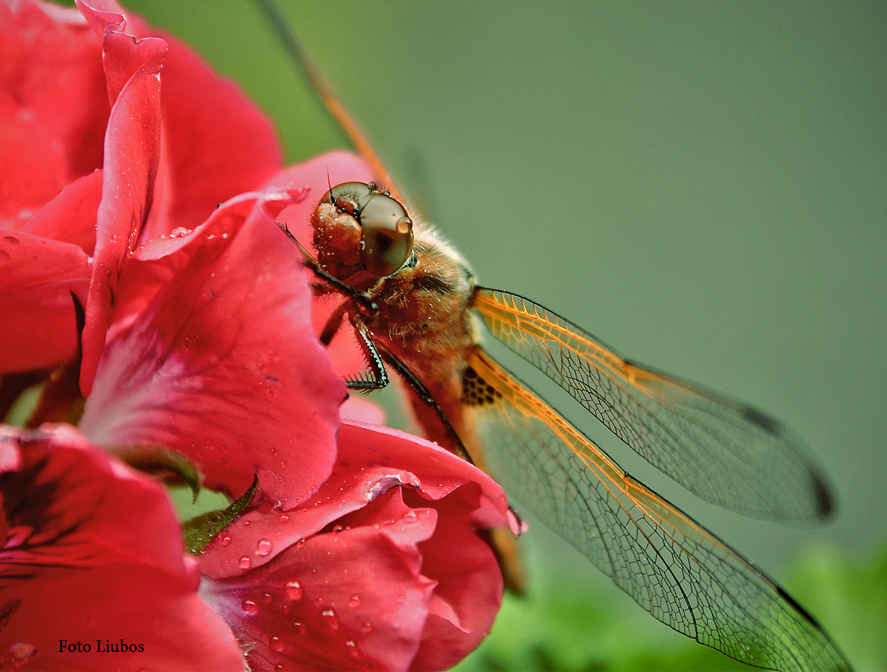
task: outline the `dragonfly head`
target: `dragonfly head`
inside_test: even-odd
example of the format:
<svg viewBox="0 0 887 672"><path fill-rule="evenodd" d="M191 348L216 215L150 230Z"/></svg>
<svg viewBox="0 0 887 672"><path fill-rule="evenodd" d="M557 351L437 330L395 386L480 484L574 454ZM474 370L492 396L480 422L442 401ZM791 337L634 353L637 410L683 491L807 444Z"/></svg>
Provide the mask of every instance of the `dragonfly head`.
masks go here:
<svg viewBox="0 0 887 672"><path fill-rule="evenodd" d="M338 278L345 279L362 270L376 279L394 274L409 261L413 252L413 223L402 204L372 183L347 182L332 187L322 198L312 218L315 245L321 265Z"/></svg>

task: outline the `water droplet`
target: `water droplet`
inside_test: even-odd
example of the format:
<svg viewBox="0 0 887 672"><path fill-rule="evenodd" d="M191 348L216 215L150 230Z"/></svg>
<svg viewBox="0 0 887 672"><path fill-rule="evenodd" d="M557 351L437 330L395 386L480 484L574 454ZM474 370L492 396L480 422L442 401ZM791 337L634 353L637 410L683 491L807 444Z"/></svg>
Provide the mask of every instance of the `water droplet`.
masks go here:
<svg viewBox="0 0 887 672"><path fill-rule="evenodd" d="M411 510L410 510L403 516L403 520L410 522L414 521L417 519L417 515L415 511Z"/></svg>
<svg viewBox="0 0 887 672"><path fill-rule="evenodd" d="M295 619L292 623L292 627L298 635L305 635L307 631L303 623Z"/></svg>
<svg viewBox="0 0 887 672"><path fill-rule="evenodd" d="M361 625L361 631L365 633L367 633L372 632L373 628L372 622L368 621L363 621Z"/></svg>
<svg viewBox="0 0 887 672"><path fill-rule="evenodd" d="M271 649L277 652L282 652L285 647L284 643L278 635L273 635L270 637L269 644Z"/></svg>
<svg viewBox="0 0 887 672"><path fill-rule="evenodd" d="M352 640L347 640L345 643L350 656L355 659L359 657L360 653L357 648L356 643Z"/></svg>
<svg viewBox="0 0 887 672"><path fill-rule="evenodd" d="M327 608L321 611L321 617L327 628L333 631L337 631L339 628L339 620L333 608Z"/></svg>
<svg viewBox="0 0 887 672"><path fill-rule="evenodd" d="M310 569L312 574L317 574L318 572L318 568L314 567Z"/></svg>
<svg viewBox="0 0 887 672"><path fill-rule="evenodd" d="M226 232L221 234L222 239L226 239L229 237L229 233Z"/></svg>
<svg viewBox="0 0 887 672"><path fill-rule="evenodd" d="M257 543L256 555L264 557L270 555L272 548L272 542L267 539L260 539Z"/></svg>
<svg viewBox="0 0 887 672"><path fill-rule="evenodd" d="M303 595L303 588L301 584L298 580L291 580L286 583L286 593L289 598L293 600L298 600L302 599Z"/></svg>
<svg viewBox="0 0 887 672"><path fill-rule="evenodd" d="M281 514L279 518L280 523L284 523L288 521L289 520L289 516L286 514Z"/></svg>
<svg viewBox="0 0 887 672"><path fill-rule="evenodd" d="M267 592L263 592L262 594L262 598L264 602L269 603L272 601L272 596L271 594Z"/></svg>
<svg viewBox="0 0 887 672"><path fill-rule="evenodd" d="M250 599L244 599L241 604L242 611L248 615L254 615L258 613L258 606L256 602Z"/></svg>
<svg viewBox="0 0 887 672"><path fill-rule="evenodd" d="M290 609L290 605L287 603L285 603L281 605L281 612L285 615L289 614Z"/></svg>
<svg viewBox="0 0 887 672"><path fill-rule="evenodd" d="M172 239L186 236L190 233L192 229L184 227L176 227L169 233L169 237Z"/></svg>
<svg viewBox="0 0 887 672"><path fill-rule="evenodd" d="M222 536L220 542L222 546L227 546L231 543L232 539L232 537L231 536L226 534Z"/></svg>
<svg viewBox="0 0 887 672"><path fill-rule="evenodd" d="M243 526L248 527L251 525L251 521L249 520L244 520L243 522Z"/></svg>
<svg viewBox="0 0 887 672"><path fill-rule="evenodd" d="M339 533L344 529L342 525L335 525L333 528L333 532L335 533Z"/></svg>
<svg viewBox="0 0 887 672"><path fill-rule="evenodd" d="M36 653L37 649L35 645L31 643L19 642L10 646L9 652L12 658L20 661L31 657Z"/></svg>
<svg viewBox="0 0 887 672"><path fill-rule="evenodd" d="M284 670L285 670L285 666L281 663L279 663L275 665L274 669L276 672L280 672Z"/></svg>
<svg viewBox="0 0 887 672"><path fill-rule="evenodd" d="M300 549L305 545L306 541L303 537L297 541L295 545L297 549Z"/></svg>
<svg viewBox="0 0 887 672"><path fill-rule="evenodd" d="M352 595L348 603L349 607L355 608L359 606L360 606L360 599L359 595L355 594L356 595Z"/></svg>
<svg viewBox="0 0 887 672"><path fill-rule="evenodd" d="M239 567L244 570L251 569L251 559L247 556L241 556L239 560Z"/></svg>

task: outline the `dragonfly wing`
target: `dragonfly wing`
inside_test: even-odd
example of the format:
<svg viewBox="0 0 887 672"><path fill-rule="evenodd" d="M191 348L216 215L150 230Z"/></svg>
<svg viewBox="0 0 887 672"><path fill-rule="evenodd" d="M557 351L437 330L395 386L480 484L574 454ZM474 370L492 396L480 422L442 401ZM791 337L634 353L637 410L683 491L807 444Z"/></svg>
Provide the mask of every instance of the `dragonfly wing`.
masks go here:
<svg viewBox="0 0 887 672"><path fill-rule="evenodd" d="M607 454L487 355L478 349L469 359L462 400L479 421L487 464L508 492L589 559L653 616L680 632L735 659L760 667L801 672L849 670L849 664L816 621L770 578L684 512L623 471Z"/></svg>
<svg viewBox="0 0 887 672"><path fill-rule="evenodd" d="M832 500L826 482L808 456L801 441L776 420L757 409L678 378L623 358L590 333L538 304L509 292L480 288L475 293L472 307L495 337L548 376L638 454L702 498L742 513L784 519L824 518L832 509Z"/></svg>

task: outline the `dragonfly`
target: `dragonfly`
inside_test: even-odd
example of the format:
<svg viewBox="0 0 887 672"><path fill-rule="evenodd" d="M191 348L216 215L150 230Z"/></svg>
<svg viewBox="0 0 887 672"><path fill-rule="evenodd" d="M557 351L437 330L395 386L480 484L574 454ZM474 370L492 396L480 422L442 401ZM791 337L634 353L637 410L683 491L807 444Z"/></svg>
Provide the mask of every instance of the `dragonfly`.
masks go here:
<svg viewBox="0 0 887 672"><path fill-rule="evenodd" d="M508 493L580 552L651 615L681 633L736 660L765 669L821 672L851 669L848 661L814 617L763 571L685 511L631 475L596 442L492 356L484 346L485 336L503 344L573 398L585 411L642 458L703 499L742 513L784 520L821 519L833 512L833 500L826 481L798 438L778 420L748 404L628 358L580 326L525 296L480 285L466 259L408 205L376 151L298 40L272 0L257 0L277 37L336 123L371 167L378 181L331 184L312 215L314 253L282 226L317 278L316 291L343 296L319 335L327 345L346 323L353 330L367 362L367 372L347 382L351 389L370 391L389 385L389 367L406 382L414 412L426 436L490 472ZM519 591L523 581L516 552L506 537L495 537L507 583Z"/></svg>

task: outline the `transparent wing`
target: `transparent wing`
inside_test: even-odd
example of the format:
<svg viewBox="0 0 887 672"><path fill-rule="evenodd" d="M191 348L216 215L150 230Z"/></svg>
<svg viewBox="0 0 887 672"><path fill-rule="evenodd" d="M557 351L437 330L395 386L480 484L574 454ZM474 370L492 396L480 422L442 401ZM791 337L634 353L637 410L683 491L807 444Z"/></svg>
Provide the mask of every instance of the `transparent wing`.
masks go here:
<svg viewBox="0 0 887 672"><path fill-rule="evenodd" d="M478 288L472 306L494 336L548 376L637 453L703 499L743 513L785 519L824 517L832 510L832 500L824 480L805 453L802 443L775 419L747 405L640 364L624 359L594 336L542 306L520 296L505 291Z"/></svg>
<svg viewBox="0 0 887 672"><path fill-rule="evenodd" d="M478 419L484 440L484 457L490 469L509 494L581 552L654 617L682 633L733 658L759 667L800 672L850 670L849 664L814 619L766 575L682 511L623 471L613 460L548 405L479 350L469 360L462 400Z"/></svg>

